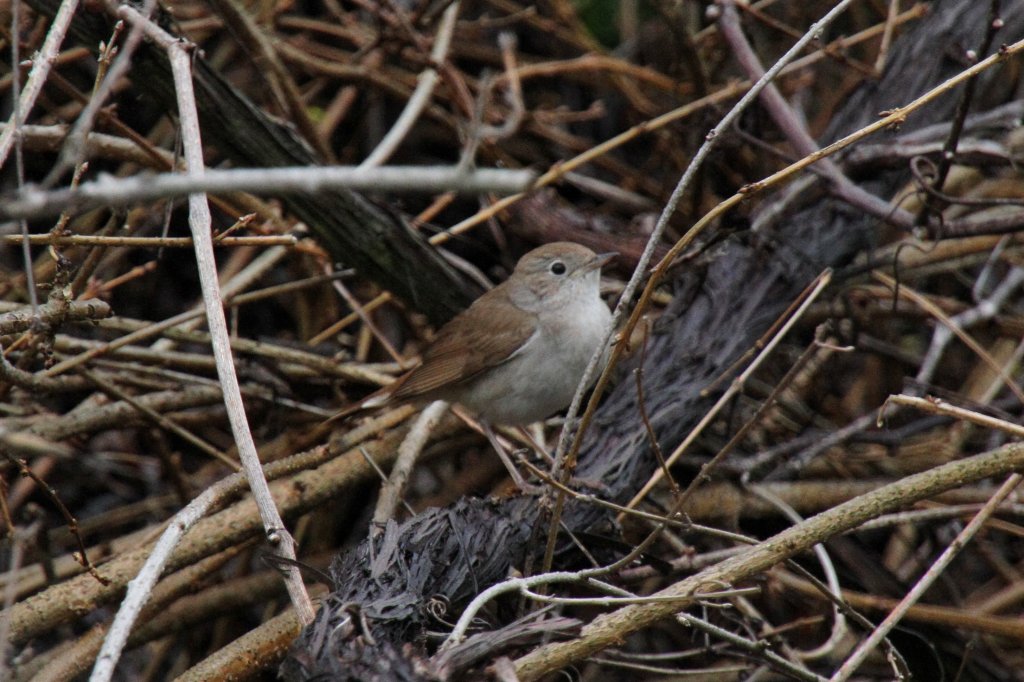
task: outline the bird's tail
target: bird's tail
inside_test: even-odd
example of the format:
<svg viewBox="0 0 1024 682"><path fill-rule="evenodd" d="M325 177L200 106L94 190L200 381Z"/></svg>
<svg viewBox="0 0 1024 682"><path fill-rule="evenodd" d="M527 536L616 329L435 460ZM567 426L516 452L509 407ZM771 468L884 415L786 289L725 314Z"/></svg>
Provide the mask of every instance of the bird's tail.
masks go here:
<svg viewBox="0 0 1024 682"><path fill-rule="evenodd" d="M391 384L378 390L359 401L352 403L330 417L323 422L324 425L346 420L363 412L386 406L390 400L393 387Z"/></svg>

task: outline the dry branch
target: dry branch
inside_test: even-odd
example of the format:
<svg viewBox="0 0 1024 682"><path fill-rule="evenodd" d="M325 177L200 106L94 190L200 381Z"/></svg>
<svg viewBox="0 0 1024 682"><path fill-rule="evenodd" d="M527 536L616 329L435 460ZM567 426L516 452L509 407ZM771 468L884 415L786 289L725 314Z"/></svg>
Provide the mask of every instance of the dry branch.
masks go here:
<svg viewBox="0 0 1024 682"><path fill-rule="evenodd" d="M352 266L428 315L436 322L443 322L466 306L472 291L424 240L397 216L382 210L358 194L338 188L331 193L311 197L285 198L289 210L312 229L334 260ZM316 166L321 162L291 129L273 120L258 109L200 56L193 57L193 76L204 138L241 165L255 167ZM143 44L138 49L133 66L138 86L169 108L177 108L169 63L162 50ZM80 13L72 20L70 33L86 47L93 48L110 35L111 20L104 16L93 14L86 16ZM52 16L58 5L52 0L29 0L29 4L40 13ZM165 16L158 20L162 24L170 19Z"/></svg>
<svg viewBox="0 0 1024 682"><path fill-rule="evenodd" d="M433 624L422 606L431 595L442 594L455 605L515 567L529 565L536 552L532 530L544 516L527 501L511 500L498 503L466 501L448 510L432 510L387 530L383 537L339 558L333 569L339 587L298 642L284 669L292 680L318 673L376 680L397 670L413 679L430 666L423 653L403 648ZM684 274L674 288L690 295L678 295L648 341L645 395L652 425L663 447L676 445L709 403L702 390L727 370L821 268L844 265L863 245L871 219L832 200L821 201L772 225L771 246L761 249L732 242L724 245L707 261L705 272ZM815 517L812 535L802 535L805 524L778 537L786 543L768 542L720 564L678 584L665 593L685 595L715 579L731 581L756 574L785 557L917 497L914 486L925 485L929 494L1016 468L1021 450L1015 447L962 463L952 463L901 482ZM601 408L597 427L585 437L577 478L601 482L603 495L615 501L631 493L655 466L637 410L631 382L622 382ZM522 659L517 671L532 680L606 647L637 630L635 617L650 625L679 608L668 604L655 607L634 606L604 617L585 630L596 634L570 644L557 644ZM892 82L882 81L887 101L861 102L833 118L833 125L849 132L865 110L876 112L901 104L961 70L944 63L943 69L920 69L930 76L909 89L895 70ZM930 44L936 30L977 30L950 1L936 18L901 39L890 58L897 65L924 43ZM610 517L595 509L570 503L561 524L571 532L601 532ZM365 616L374 645L355 632L345 641L327 642L323 636L343 620L354 602ZM922 102L932 102L903 125L911 129L940 120L952 109L941 87ZM873 194L889 196L902 180L893 174L872 185ZM1024 13L1004 17L1013 28L1002 37L1022 35ZM560 544L560 560L571 562L569 544ZM793 165L787 172L810 164L816 154ZM852 140L883 126L871 123ZM486 537L489 549L478 549Z"/></svg>
<svg viewBox="0 0 1024 682"><path fill-rule="evenodd" d="M262 557L260 523L241 476L204 314L182 199L132 200L111 177L157 197L182 163L169 60L138 29L110 27L127 6L87 5L75 12L62 51L31 68L48 76L20 137L26 179L56 196L114 186L120 197L28 223L28 244L14 230L0 241L0 289L0 448L25 464L0 466L0 580L8 604L0 628L16 635L3 671L67 678L91 667L130 579L148 557L157 581L135 627L115 626L121 677L202 679L270 674L298 632L285 668L293 676L371 679L513 679L570 664L583 682L629 680L699 672L826 680L881 619L907 620L857 672L866 678L1006 680L1024 667L1020 648L1022 504L1002 501L966 545L956 535L993 494L990 481L949 487L1018 462L1019 446L998 447L1019 432L1023 315L1020 172L1024 4L989 1L859 2L794 59L730 126L721 114L834 3L827 0L690 3L339 2L250 5L180 0L164 30L193 42L206 173L178 191L215 188L208 180L256 178L268 199L222 193L195 225L225 246L214 253L229 335L254 440L303 562L331 568L332 593L312 626L301 632ZM558 238L622 253L619 268L660 260L615 348L624 355L585 435L567 487L534 473L567 495L561 516L532 498L481 498L505 475L480 437L445 420L409 466L392 463L410 407L358 425L327 451L328 429L312 422L365 395L414 362L438 321L463 305L462 276L489 287L532 245ZM321 186L338 167L357 168L385 138L396 163L419 170L532 169L544 191L506 197L374 192L377 205L341 190L292 197L264 184L299 167L294 187ZM174 512L202 493L216 499L161 570L151 547ZM57 0L26 0L13 45L27 56L60 33L32 9ZM822 271L832 276L801 315L785 313ZM622 269L604 273L608 300L649 274L642 268L627 287ZM473 619L463 645L437 648L455 622ZM676 483L637 497L654 471L667 469ZM73 557L84 549L111 586L102 588ZM531 435L549 450L560 425L551 421ZM712 153L684 173L713 126ZM893 394L930 396L889 405L880 425L877 410ZM188 168L203 168L191 120ZM937 574L922 604L895 611ZM25 315L32 293L43 301L42 322ZM19 84L6 64L0 94ZM0 196L0 212L15 210L14 193ZM385 525L370 529L378 496ZM552 572L543 574L549 528ZM378 493L389 474L404 484Z"/></svg>
<svg viewBox="0 0 1024 682"><path fill-rule="evenodd" d="M101 565L99 571L110 583L104 586L88 575L81 575L47 589L16 604L6 615L10 622L9 640L17 645L82 616L120 597L129 582L136 574L151 551L149 546L125 552ZM320 466L273 482L271 487L276 502L284 517L290 518L316 507L376 475L358 450L352 450ZM177 546L168 561L166 571L175 571L206 557L259 535L262 525L254 502L247 498L196 523ZM325 453L316 451L266 466L267 477L273 479L324 460ZM378 463L387 466L402 434L390 434L378 442L359 447L367 449ZM238 493L244 486L244 477L237 475L223 480L221 494Z"/></svg>

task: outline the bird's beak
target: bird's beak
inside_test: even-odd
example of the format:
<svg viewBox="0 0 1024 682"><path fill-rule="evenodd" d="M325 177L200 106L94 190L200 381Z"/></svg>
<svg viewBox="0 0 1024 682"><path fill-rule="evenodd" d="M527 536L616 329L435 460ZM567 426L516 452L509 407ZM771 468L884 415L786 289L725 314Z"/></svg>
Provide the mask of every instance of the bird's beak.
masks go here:
<svg viewBox="0 0 1024 682"><path fill-rule="evenodd" d="M607 253L596 254L592 261L588 265L588 270L599 269L606 265L614 258L619 255L618 252L605 252Z"/></svg>

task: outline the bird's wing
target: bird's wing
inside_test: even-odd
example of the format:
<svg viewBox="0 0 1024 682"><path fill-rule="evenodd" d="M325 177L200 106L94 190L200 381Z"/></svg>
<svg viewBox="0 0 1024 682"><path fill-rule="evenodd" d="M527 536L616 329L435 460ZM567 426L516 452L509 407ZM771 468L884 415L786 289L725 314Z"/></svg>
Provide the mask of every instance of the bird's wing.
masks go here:
<svg viewBox="0 0 1024 682"><path fill-rule="evenodd" d="M514 306L506 297L499 294L485 296L487 305L474 304L443 327L425 353L421 364L401 379L390 397L395 400L414 399L472 378L480 373L508 361L522 349L537 329L536 317Z"/></svg>

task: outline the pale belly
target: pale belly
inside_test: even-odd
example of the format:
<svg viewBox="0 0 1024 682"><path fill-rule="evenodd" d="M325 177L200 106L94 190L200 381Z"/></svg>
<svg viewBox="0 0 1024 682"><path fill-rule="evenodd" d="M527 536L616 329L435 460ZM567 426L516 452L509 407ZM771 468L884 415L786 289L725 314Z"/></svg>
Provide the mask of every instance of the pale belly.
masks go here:
<svg viewBox="0 0 1024 682"><path fill-rule="evenodd" d="M610 321L610 314L603 302L598 301L600 307L589 317L588 324L579 326L570 331L556 328L534 338L522 352L502 365L491 370L487 374L453 392L452 399L487 421L496 424L523 425L539 421L568 406L591 357L603 339Z"/></svg>

